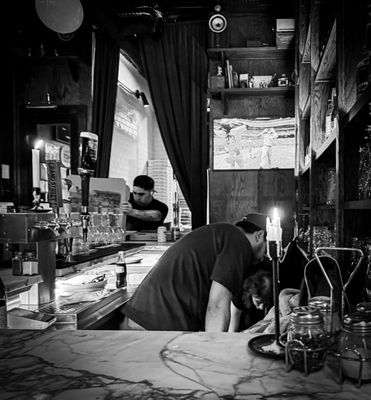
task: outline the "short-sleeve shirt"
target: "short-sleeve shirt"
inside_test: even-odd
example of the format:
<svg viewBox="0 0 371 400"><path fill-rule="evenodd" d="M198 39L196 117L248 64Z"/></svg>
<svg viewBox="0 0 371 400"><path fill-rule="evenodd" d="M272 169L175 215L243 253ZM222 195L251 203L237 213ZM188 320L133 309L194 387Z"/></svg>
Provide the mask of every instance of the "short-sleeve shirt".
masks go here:
<svg viewBox="0 0 371 400"><path fill-rule="evenodd" d="M157 221L145 221L131 216L127 216L126 225L127 230L134 230L138 231L149 230L156 230L159 226L163 225L165 219L168 213L168 206L164 203L154 198L153 198L151 202L145 206L138 205L135 201L132 193L130 193L129 203L131 203L133 208L139 210L156 210L160 211L161 215L161 220Z"/></svg>
<svg viewBox="0 0 371 400"><path fill-rule="evenodd" d="M227 288L233 296L237 295L252 264L253 255L250 243L241 229L229 223L216 223L203 226L186 235L168 249L138 287L133 296L122 308L122 312L137 323L146 329L157 330L203 331L205 327L205 318L211 284L213 280Z"/></svg>

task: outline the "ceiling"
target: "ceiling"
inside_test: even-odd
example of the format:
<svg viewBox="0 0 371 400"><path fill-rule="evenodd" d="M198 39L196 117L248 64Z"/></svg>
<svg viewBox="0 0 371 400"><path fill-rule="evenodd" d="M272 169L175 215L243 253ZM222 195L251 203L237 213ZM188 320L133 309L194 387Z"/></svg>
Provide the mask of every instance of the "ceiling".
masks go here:
<svg viewBox="0 0 371 400"><path fill-rule="evenodd" d="M133 12L143 10L146 8L152 8L158 11L166 22L186 21L200 19L206 19L216 3L216 0L160 0L156 1L146 0L108 0L107 2L115 13L120 15L124 15L129 12Z"/></svg>

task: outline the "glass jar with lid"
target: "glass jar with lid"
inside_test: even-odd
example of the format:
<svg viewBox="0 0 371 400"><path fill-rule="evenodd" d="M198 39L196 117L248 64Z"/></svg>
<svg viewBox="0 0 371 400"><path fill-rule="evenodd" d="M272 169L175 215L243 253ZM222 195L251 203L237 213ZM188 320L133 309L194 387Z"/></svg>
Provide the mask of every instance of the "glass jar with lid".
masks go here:
<svg viewBox="0 0 371 400"><path fill-rule="evenodd" d="M312 306L300 306L293 309L287 331L286 354L286 361L291 364L294 368L305 371L306 374L312 371L322 368L324 363L327 352L328 340L328 336L324 328L324 321L323 316L319 310Z"/></svg>
<svg viewBox="0 0 371 400"><path fill-rule="evenodd" d="M25 275L33 275L38 274L38 260L34 251L26 251L22 263L22 274Z"/></svg>
<svg viewBox="0 0 371 400"><path fill-rule="evenodd" d="M371 381L371 316L370 309L362 310L363 306L357 306L358 310L344 316L343 326L338 343L338 349L341 359L341 371L343 376L352 380L356 380L359 384L364 381Z"/></svg>
<svg viewBox="0 0 371 400"><path fill-rule="evenodd" d="M324 329L328 335L333 335L339 332L341 328L341 323L338 311L338 307L334 300L331 305L331 298L327 296L316 296L309 299L308 304L310 306L312 306L319 310L323 316L324 322Z"/></svg>

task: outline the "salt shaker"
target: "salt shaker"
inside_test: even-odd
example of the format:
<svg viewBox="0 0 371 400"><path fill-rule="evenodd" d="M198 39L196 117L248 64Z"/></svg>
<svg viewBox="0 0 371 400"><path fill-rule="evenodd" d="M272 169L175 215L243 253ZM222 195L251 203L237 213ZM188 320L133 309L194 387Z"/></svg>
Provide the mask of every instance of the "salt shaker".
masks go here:
<svg viewBox="0 0 371 400"><path fill-rule="evenodd" d="M371 316L369 312L357 310L344 316L343 327L339 339L338 348L341 358L341 369L342 375L352 380L356 380L359 384L363 381L371 381Z"/></svg>

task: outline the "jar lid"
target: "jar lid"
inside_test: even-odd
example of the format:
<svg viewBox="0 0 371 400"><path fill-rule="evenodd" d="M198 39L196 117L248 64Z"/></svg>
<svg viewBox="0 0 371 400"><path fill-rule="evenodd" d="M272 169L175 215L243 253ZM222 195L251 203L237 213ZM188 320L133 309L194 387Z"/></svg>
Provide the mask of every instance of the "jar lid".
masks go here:
<svg viewBox="0 0 371 400"><path fill-rule="evenodd" d="M361 302L356 305L356 310L361 312L370 313L371 316L371 302Z"/></svg>
<svg viewBox="0 0 371 400"><path fill-rule="evenodd" d="M345 314L343 323L344 329L357 333L371 333L371 314L369 313L365 313L361 311L356 311L354 312L349 314Z"/></svg>
<svg viewBox="0 0 371 400"><path fill-rule="evenodd" d="M321 311L331 311L331 298L327 296L314 296L316 297L312 297L308 302L308 306L312 306ZM333 306L335 308L334 303Z"/></svg>
<svg viewBox="0 0 371 400"><path fill-rule="evenodd" d="M300 306L294 308L292 313L290 316L290 321L294 324L307 325L311 325L323 323L323 317L320 311L316 308L312 306Z"/></svg>

